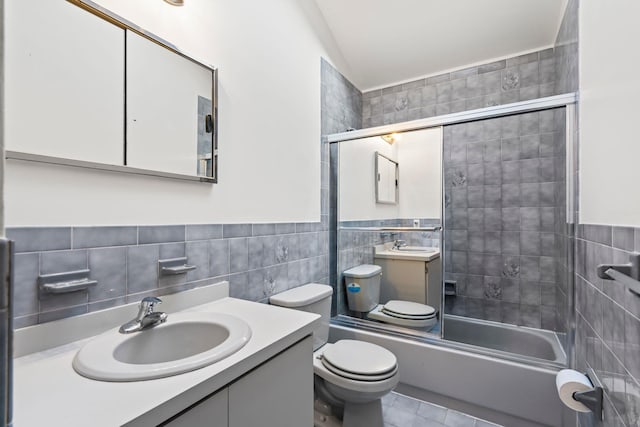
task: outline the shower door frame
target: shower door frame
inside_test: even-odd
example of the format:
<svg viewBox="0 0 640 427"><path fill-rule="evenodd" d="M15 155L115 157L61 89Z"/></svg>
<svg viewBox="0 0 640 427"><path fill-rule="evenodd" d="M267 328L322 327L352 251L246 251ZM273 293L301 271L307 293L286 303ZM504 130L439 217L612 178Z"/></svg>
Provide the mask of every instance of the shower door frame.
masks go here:
<svg viewBox="0 0 640 427"><path fill-rule="evenodd" d="M575 248L574 234L578 211L577 190L578 154L576 132L576 106L578 98L577 93L567 93L547 97L478 109L358 130L327 135L326 140L330 147L330 191L334 196L330 197L330 273L335 279L337 289L340 276L338 261L339 201L338 174L340 158L338 148L339 143L349 141L395 133L414 131L532 112L547 110L555 108L565 108L566 180L566 215L568 240L570 244L565 248L567 260L567 304L564 308L567 319L564 350L567 357L566 366L574 367L575 311L575 290L573 274L574 270ZM495 352L488 348L473 346L446 340L444 334L443 312L445 295L443 290L440 305L440 339L423 337L424 341L432 344L464 349L471 352L505 358L501 352ZM440 250L444 249L445 211L444 199L445 195L444 188L445 182L444 167L441 168L442 189L441 193ZM515 355L506 359L546 367L551 366L548 362L524 356ZM443 261L442 288L444 291L444 257L440 254ZM340 297L336 295L334 302Z"/></svg>

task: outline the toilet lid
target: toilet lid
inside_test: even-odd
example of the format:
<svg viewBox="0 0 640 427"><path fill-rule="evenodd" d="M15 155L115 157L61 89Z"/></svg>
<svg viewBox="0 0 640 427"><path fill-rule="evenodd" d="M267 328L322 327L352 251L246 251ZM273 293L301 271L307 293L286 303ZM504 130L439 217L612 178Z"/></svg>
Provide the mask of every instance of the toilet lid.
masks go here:
<svg viewBox="0 0 640 427"><path fill-rule="evenodd" d="M401 314L398 314L393 312L387 311L383 308L382 307L381 312L385 315L391 317L400 319L413 320L426 320L430 319L435 318L435 314L430 316L413 316Z"/></svg>
<svg viewBox="0 0 640 427"><path fill-rule="evenodd" d="M432 317L435 313L435 309L432 307L424 304L408 301L392 300L383 305L383 310L385 313L393 315L397 317L412 318L418 318L422 319Z"/></svg>
<svg viewBox="0 0 640 427"><path fill-rule="evenodd" d="M397 359L393 353L380 346L362 341L350 340L340 340L324 351L322 361L327 368L337 374L349 378L373 381L386 379L393 375L397 369Z"/></svg>

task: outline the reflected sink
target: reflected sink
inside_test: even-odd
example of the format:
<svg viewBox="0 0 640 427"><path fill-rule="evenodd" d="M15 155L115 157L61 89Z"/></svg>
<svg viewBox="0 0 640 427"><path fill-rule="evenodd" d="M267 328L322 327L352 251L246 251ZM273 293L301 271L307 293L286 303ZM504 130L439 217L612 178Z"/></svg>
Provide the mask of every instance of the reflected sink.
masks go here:
<svg viewBox="0 0 640 427"><path fill-rule="evenodd" d="M405 252L423 252L432 253L438 251L438 248L429 247L415 246L404 246L400 247L394 247L390 249L394 251Z"/></svg>
<svg viewBox="0 0 640 427"><path fill-rule="evenodd" d="M248 324L237 317L220 313L193 312L170 314L166 322L158 326L131 334L120 334L116 329L107 332L90 341L78 351L73 361L73 367L79 374L92 379L108 381L135 381L159 378L175 375L201 368L224 359L241 349L251 338L251 330Z"/></svg>

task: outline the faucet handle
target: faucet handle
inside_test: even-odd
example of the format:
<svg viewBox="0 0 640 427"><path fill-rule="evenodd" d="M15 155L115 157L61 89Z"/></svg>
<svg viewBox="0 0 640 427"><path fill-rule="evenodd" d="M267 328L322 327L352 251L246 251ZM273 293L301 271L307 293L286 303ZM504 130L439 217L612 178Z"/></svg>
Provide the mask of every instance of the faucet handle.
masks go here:
<svg viewBox="0 0 640 427"><path fill-rule="evenodd" d="M148 297L144 297L141 302L142 303L149 303L151 304L162 303L162 301L161 299L157 297L150 296Z"/></svg>
<svg viewBox="0 0 640 427"><path fill-rule="evenodd" d="M142 316L147 315L153 312L154 308L155 305L158 304L163 303L161 299L157 297L146 297L144 298L143 298L139 305L140 309L140 314L138 315Z"/></svg>

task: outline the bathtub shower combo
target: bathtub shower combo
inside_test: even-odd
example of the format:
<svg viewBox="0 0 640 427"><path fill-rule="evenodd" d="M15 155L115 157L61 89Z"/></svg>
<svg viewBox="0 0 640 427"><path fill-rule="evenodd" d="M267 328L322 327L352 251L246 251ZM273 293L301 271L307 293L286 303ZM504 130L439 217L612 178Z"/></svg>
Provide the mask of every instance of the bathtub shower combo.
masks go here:
<svg viewBox="0 0 640 427"><path fill-rule="evenodd" d="M468 111L329 136L330 148L330 234L332 283L336 283L331 331L333 339L355 338L383 345L399 356L401 391L460 408L510 426L575 425L574 417L563 409L555 394L554 379L556 371L573 365L573 225L575 221L575 198L574 95L569 94Z"/></svg>

